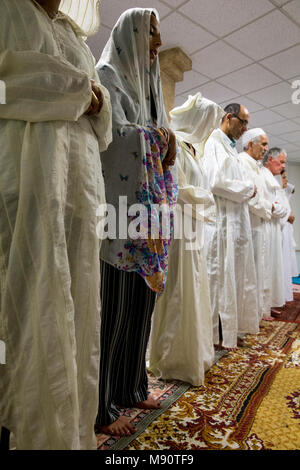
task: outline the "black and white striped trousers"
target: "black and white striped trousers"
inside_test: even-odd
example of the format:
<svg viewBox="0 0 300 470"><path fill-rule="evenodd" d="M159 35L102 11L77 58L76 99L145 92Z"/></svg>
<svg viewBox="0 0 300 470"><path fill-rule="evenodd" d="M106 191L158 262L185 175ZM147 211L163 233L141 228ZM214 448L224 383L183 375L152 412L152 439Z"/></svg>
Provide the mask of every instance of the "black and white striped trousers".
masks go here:
<svg viewBox="0 0 300 470"><path fill-rule="evenodd" d="M151 328L151 316L154 309L156 294L146 284L143 278L137 272L126 272L117 269L101 260L101 300L102 304L101 317L101 349L99 391L99 405L96 426L107 425L113 422L119 417L119 413L115 405L131 407L136 403L147 399L148 383L146 369L146 350Z"/></svg>

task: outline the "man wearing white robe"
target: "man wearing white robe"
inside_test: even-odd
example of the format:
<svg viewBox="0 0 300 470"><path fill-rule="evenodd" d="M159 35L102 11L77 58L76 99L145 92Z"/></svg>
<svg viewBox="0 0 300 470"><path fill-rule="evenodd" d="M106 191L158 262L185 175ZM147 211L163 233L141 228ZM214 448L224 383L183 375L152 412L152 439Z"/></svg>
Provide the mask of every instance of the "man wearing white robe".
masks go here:
<svg viewBox="0 0 300 470"><path fill-rule="evenodd" d="M264 188L264 179L261 175L261 162L265 154L268 150L269 139L263 129L255 128L244 133L242 137L242 148L245 150L239 154L239 160L245 174L257 187L257 195L248 201L249 206L252 234L257 280L257 289L258 309L260 318L271 319L270 314L271 307L270 298L270 280L271 276L269 259L266 255L266 247L269 242L270 222L272 215L272 202L264 197L266 192Z"/></svg>
<svg viewBox="0 0 300 470"><path fill-rule="evenodd" d="M98 17L96 0L77 1L63 0L64 12L75 15L71 19L58 9L61 1L0 0L0 78L6 82L6 104L0 104L0 290L1 301L0 324L0 339L6 343L6 364L0 364L0 425L13 433L17 450L75 450L96 448L94 428L98 404L98 386L100 346L99 241L97 234L97 207L105 201L105 191L99 152L105 150L111 141L111 109L109 93L100 84L93 57L83 38L90 33L84 27L85 11L95 12L87 20L88 29ZM82 21L76 15L82 13Z"/></svg>
<svg viewBox="0 0 300 470"><path fill-rule="evenodd" d="M222 347L226 349L235 349L238 344L238 336L247 333L257 334L259 330L259 322L256 291L257 285L248 202L256 193L256 186L250 179L246 180L243 175L235 146L237 141L247 129L249 120L249 112L244 106L234 103L225 108L225 115L220 128L214 131L207 141L204 152L203 165L208 178L209 187L215 196L217 217L215 228L211 227L211 233L206 232L207 238L207 252L213 314L214 336L214 344L219 346L219 335L221 329L222 337Z"/></svg>
<svg viewBox="0 0 300 470"><path fill-rule="evenodd" d="M288 188L288 179L285 171L283 171L280 176L280 180L283 190L283 196L282 202L288 210L289 216L287 220L282 222L282 238L283 254L284 274L285 294L285 298L286 302L290 302L294 300L292 282L292 277L298 276L298 272L296 260L295 243L293 232L293 225L295 218L292 212L289 200L291 193L290 188Z"/></svg>
<svg viewBox="0 0 300 470"><path fill-rule="evenodd" d="M282 247L282 236L281 223L284 223L289 217L288 209L282 204L282 189L274 175L280 175L281 171L285 169L286 158L286 152L282 149L274 147L268 151L264 158L261 172L265 183L264 187L266 191L265 197L273 204L273 208L270 229L269 241L267 245L268 252L266 256L270 264L269 268L271 275L270 283L271 295L270 301L272 307L281 307L285 305L284 276L283 254Z"/></svg>

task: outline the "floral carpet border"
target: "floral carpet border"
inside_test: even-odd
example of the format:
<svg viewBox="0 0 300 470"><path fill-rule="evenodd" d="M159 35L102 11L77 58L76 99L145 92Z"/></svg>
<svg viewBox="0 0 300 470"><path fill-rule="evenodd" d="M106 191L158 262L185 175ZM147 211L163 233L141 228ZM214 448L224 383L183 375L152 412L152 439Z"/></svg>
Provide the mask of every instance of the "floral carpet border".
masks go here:
<svg viewBox="0 0 300 470"><path fill-rule="evenodd" d="M280 433L287 435L293 428L293 448L300 448L297 445L300 440L300 407L298 403L300 366L300 324L276 321L270 322L262 321L259 335L247 335L245 339L246 346L227 355L206 373L205 387L192 387L164 414L151 424L148 429L124 450L171 450L175 451L190 450L257 450L268 449L277 450L280 446ZM268 418L274 428L274 437L277 432L277 441L268 431ZM269 398L275 395L276 415ZM281 401L283 408L278 407L276 392ZM290 374L288 388L285 387L287 373ZM289 449L289 442L284 442L282 447ZM297 344L295 351L293 344ZM260 413L263 408L264 414Z"/></svg>
<svg viewBox="0 0 300 470"><path fill-rule="evenodd" d="M120 409L120 413L130 418L132 423L137 429L136 433L130 436L122 437L106 437L103 435L98 435L98 450L122 450L134 440L137 439L140 434L143 433L148 426L163 413L177 400L190 388L190 384L185 383L178 381L172 381L168 382L160 381L149 375L149 388L151 392L161 403L161 408L156 410L139 410L134 408L130 409Z"/></svg>

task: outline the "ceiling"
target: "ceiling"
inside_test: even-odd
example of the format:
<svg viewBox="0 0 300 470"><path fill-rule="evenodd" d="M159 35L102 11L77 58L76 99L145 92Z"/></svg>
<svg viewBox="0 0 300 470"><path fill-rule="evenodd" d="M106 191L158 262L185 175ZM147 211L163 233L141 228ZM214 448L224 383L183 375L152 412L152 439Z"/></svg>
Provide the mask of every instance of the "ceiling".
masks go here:
<svg viewBox="0 0 300 470"><path fill-rule="evenodd" d="M145 0L103 0L100 7L101 19L101 29L87 41L98 61L111 30L121 13L128 8L137 7L155 7L160 14L163 49L178 46L193 60L193 70L185 73L184 80L176 85L176 105L182 104L190 94L201 91L204 96L224 106L231 102L238 102L246 106L250 112L250 127L262 127L268 133L271 147L278 146L285 148L288 154L288 162L300 162L300 104L293 104L292 95L295 91L292 87L293 82L300 79L300 0Z"/></svg>

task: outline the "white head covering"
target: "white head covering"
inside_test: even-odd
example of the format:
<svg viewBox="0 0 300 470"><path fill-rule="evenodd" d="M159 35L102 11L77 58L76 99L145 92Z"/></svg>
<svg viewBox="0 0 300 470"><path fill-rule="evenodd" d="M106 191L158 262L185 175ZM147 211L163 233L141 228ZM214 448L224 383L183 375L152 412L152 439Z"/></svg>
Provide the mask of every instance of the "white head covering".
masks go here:
<svg viewBox="0 0 300 470"><path fill-rule="evenodd" d="M62 13L66 14L72 21L72 22L77 28L79 33L83 36L87 37L92 35L96 33L100 25L100 20L99 7L101 0L62 0L59 9Z"/></svg>
<svg viewBox="0 0 300 470"><path fill-rule="evenodd" d="M255 128L247 131L242 135L242 147L243 149L247 149L248 148L248 144L256 138L262 136L267 135L265 131L263 129L259 128Z"/></svg>
<svg viewBox="0 0 300 470"><path fill-rule="evenodd" d="M189 96L187 101L181 106L174 108L170 113L171 121L170 126L178 136L182 138L185 142L193 144L198 144L207 139L213 130L218 127L225 112L219 105L203 97L201 93L199 92L193 96Z"/></svg>
<svg viewBox="0 0 300 470"><path fill-rule="evenodd" d="M132 107L136 112L136 124L146 125L152 122L151 114L150 85L151 85L157 113L157 123L158 127L164 126L168 128L168 122L163 103L159 62L157 56L150 69L149 42L149 27L151 14L154 13L159 22L159 15L156 9L150 8L133 8L123 12L113 29L97 65L97 69L101 71L105 67L109 67L114 73L115 77L118 77L119 84L115 83L115 85L120 87L127 95Z"/></svg>

